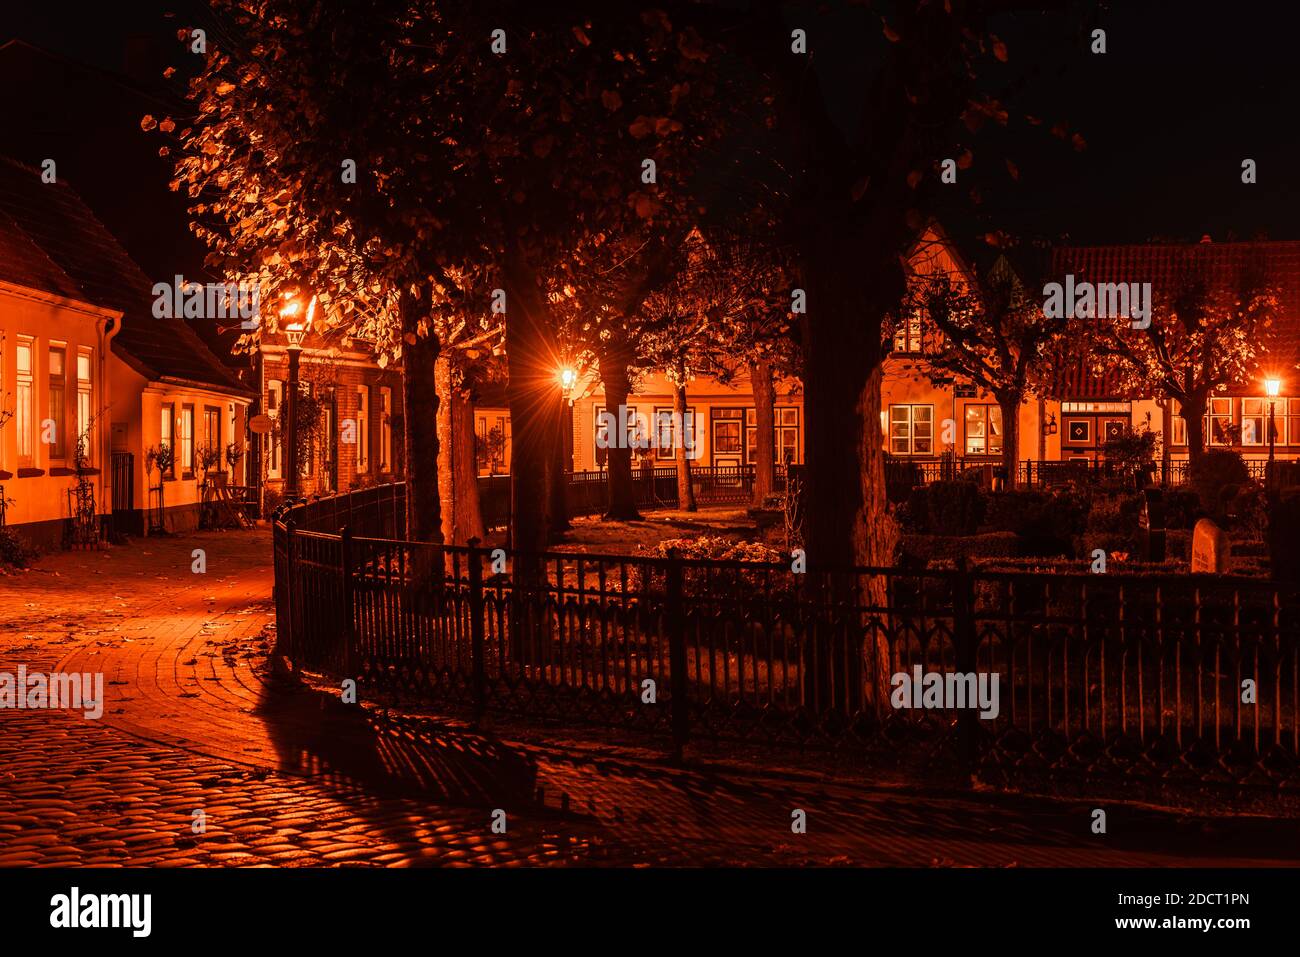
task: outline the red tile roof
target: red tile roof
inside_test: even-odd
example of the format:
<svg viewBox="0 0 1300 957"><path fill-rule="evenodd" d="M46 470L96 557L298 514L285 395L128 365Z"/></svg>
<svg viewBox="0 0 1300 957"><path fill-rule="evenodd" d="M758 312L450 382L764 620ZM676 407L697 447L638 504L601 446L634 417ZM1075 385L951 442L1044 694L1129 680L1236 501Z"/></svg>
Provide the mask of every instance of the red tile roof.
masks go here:
<svg viewBox="0 0 1300 957"><path fill-rule="evenodd" d="M228 393L251 394L182 319L158 319L152 314L153 284L67 183L43 184L38 170L8 158L0 157L0 272L0 276L14 283L124 312L122 329L112 342L113 352L151 381L170 380L195 383Z"/></svg>
<svg viewBox="0 0 1300 957"><path fill-rule="evenodd" d="M1300 367L1300 241L1266 242L1125 245L1121 246L1059 247L1053 250L1051 274L1054 278L1073 273L1076 282L1151 282L1156 295L1172 286L1190 269L1204 277L1209 285L1230 287L1245 268L1261 266L1266 280L1276 291L1280 311L1273 324L1274 337L1269 353L1259 365L1289 370ZM1051 392L1055 398L1102 399L1130 399L1144 397L1122 389L1115 373L1093 371L1091 359L1072 343L1059 356Z"/></svg>

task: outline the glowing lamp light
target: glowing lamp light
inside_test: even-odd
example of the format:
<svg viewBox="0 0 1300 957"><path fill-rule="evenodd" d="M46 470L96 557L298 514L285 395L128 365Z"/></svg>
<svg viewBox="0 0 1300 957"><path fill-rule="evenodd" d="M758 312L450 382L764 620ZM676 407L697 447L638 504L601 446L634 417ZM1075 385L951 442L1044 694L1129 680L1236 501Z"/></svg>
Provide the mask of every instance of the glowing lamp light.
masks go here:
<svg viewBox="0 0 1300 957"><path fill-rule="evenodd" d="M562 368L559 374L560 383L565 394L570 393L577 381L577 375L576 371L570 368Z"/></svg>
<svg viewBox="0 0 1300 957"><path fill-rule="evenodd" d="M1268 397L1275 398L1280 395L1281 381L1276 378L1267 378L1264 382L1266 393Z"/></svg>
<svg viewBox="0 0 1300 957"><path fill-rule="evenodd" d="M285 324L284 329L291 349L300 349L306 334L310 328L316 305L316 300L314 296L309 304L305 321L293 321ZM299 301L295 298L290 298L281 309L279 314L283 317L297 317L301 307Z"/></svg>

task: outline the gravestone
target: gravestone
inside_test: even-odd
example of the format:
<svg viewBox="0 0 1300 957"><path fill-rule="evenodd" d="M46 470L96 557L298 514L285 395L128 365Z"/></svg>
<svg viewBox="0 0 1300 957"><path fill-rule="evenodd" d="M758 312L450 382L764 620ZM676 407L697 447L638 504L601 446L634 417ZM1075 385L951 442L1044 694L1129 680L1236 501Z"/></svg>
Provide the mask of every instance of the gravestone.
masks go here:
<svg viewBox="0 0 1300 957"><path fill-rule="evenodd" d="M1220 574L1226 571L1229 545L1225 534L1212 520L1203 518L1198 521L1194 529L1193 535L1191 559L1191 572Z"/></svg>
<svg viewBox="0 0 1300 957"><path fill-rule="evenodd" d="M1165 509L1161 490L1156 488L1148 488L1143 491L1144 499L1143 508L1139 518L1142 559L1148 562L1164 562L1166 555Z"/></svg>

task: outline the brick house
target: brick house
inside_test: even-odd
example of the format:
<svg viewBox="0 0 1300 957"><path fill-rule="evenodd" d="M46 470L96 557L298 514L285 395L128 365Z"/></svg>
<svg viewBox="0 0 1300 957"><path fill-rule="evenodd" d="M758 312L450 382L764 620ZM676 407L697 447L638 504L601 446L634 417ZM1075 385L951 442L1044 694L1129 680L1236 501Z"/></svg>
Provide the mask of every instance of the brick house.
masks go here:
<svg viewBox="0 0 1300 957"><path fill-rule="evenodd" d="M402 382L400 369L381 368L365 343L354 340L345 345L343 336L308 334L300 350L300 388L318 409L318 426L313 436L301 443L299 491L305 495L321 494L395 481L402 476L403 446ZM258 391L257 412L264 412L273 422L273 431L255 441L252 482L265 484L265 501L273 503L285 492L287 477L285 455L286 427L284 415L289 376L288 342L283 334L264 333L249 373L244 373Z"/></svg>

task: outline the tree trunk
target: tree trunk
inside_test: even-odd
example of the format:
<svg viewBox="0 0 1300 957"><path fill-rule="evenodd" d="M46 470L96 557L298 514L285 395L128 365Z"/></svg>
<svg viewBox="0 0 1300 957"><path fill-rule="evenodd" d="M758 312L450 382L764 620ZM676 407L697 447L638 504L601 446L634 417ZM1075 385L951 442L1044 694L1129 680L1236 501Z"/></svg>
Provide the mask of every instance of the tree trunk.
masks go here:
<svg viewBox="0 0 1300 957"><path fill-rule="evenodd" d="M608 503L604 518L612 520L640 520L641 516L637 508L632 472L632 450L628 446L625 434L610 434L608 446ZM600 371L605 394L605 409L616 419L615 433L619 433L623 426L619 414L620 408L626 406L631 387L626 359L621 349L614 348L606 351L600 358Z"/></svg>
<svg viewBox="0 0 1300 957"><path fill-rule="evenodd" d="M1019 426L1018 415L1020 407L1020 396L1012 398L998 398L1002 421L1003 432L1002 441L1002 464L1005 475L1005 489L1010 490L1016 488L1019 451Z"/></svg>
<svg viewBox="0 0 1300 957"><path fill-rule="evenodd" d="M454 384L451 359L442 355L436 364L436 379L440 400L437 416L437 430L441 454L439 458L439 486L444 543L463 546L471 538L483 539L484 529L480 509L474 429L474 411L470 398Z"/></svg>
<svg viewBox="0 0 1300 957"><path fill-rule="evenodd" d="M692 512L698 510L694 496L690 464L690 451L687 447L688 422L687 387L683 382L674 388L674 410L679 428L674 428L677 493L679 509Z"/></svg>
<svg viewBox="0 0 1300 957"><path fill-rule="evenodd" d="M436 416L440 407L436 383L436 368L441 342L432 334L421 336L419 322L426 317L428 298L422 286L417 292L403 291L400 304L403 338L403 407L405 414L404 443L406 475L406 536L407 540L442 543L442 523L438 478L439 441L436 429L419 428L411 413L416 410Z"/></svg>
<svg viewBox="0 0 1300 957"><path fill-rule="evenodd" d="M880 421L880 318L884 311L865 301L859 286L862 267L827 249L807 265L809 311L817 317L804 323L804 378L806 422L806 496L805 539L809 568L844 570L854 566L891 564L896 540L888 513L885 493L883 437ZM898 269L897 257L885 258L880 267L883 276Z"/></svg>
<svg viewBox="0 0 1300 957"><path fill-rule="evenodd" d="M1206 446L1205 420L1207 397L1204 393L1195 392L1187 394L1184 400L1180 401L1181 412L1186 425L1189 464L1197 462L1202 458Z"/></svg>
<svg viewBox="0 0 1300 957"><path fill-rule="evenodd" d="M550 339L549 313L532 270L517 251L507 257L505 280L507 296L506 347L508 366L508 398L511 420L511 497L512 544L515 551L533 557L544 550L548 540L547 473L551 466L551 447L554 440L555 371ZM517 577L522 570L517 557L515 571Z"/></svg>
<svg viewBox="0 0 1300 957"><path fill-rule="evenodd" d="M803 321L806 437L806 466L804 538L809 571L817 574L813 581L829 602L850 598L852 587L878 607L887 603L885 576L849 574L853 566L891 566L897 537L885 494L883 435L880 422L882 316L902 298L903 282L897 255L889 247L865 248L861 238L828 228L803 256L808 309ZM850 621L829 629L825 637L813 637L813 659L804 662L804 693L809 706L818 711L854 715L869 701L879 705L889 697L890 646L865 618L856 628ZM863 275L875 277L870 291L863 285Z"/></svg>
<svg viewBox="0 0 1300 957"><path fill-rule="evenodd" d="M767 359L750 363L749 369L755 406L756 439L755 444L755 474L752 505L760 509L774 489L775 459L775 386L771 364Z"/></svg>

